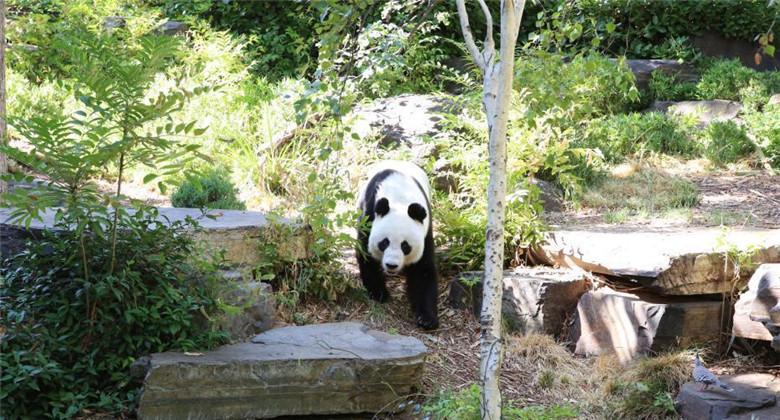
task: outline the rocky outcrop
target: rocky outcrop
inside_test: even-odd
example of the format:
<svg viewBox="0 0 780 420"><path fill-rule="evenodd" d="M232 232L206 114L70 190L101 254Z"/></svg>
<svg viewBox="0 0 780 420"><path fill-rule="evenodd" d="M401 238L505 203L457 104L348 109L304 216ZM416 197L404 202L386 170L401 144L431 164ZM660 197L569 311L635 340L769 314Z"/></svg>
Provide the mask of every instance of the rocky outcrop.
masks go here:
<svg viewBox="0 0 780 420"><path fill-rule="evenodd" d="M532 251L536 259L546 264L567 267L579 267L585 270L624 279L644 288L648 291L666 295L700 295L730 292L733 285L730 273L734 272L732 263L719 249L725 243L739 249L757 248L750 258L751 263L741 267L737 286L746 284L758 264L780 262L780 230L753 228L736 229L726 234L719 228L703 228L639 230L631 227L614 226L581 229L557 230L542 247Z"/></svg>
<svg viewBox="0 0 780 420"><path fill-rule="evenodd" d="M653 111L664 112L673 115L678 115L696 117L701 126L705 126L714 121L724 121L736 119L741 108L741 103L733 101L716 99L707 101L682 101L678 102L668 101L654 101L646 111Z"/></svg>
<svg viewBox="0 0 780 420"><path fill-rule="evenodd" d="M503 289L502 314L511 329L525 333L533 332L544 333L558 336L562 333L565 322L574 312L578 299L589 289L590 283L584 278L584 273L578 270L561 270L539 267L541 268L519 268L512 271L505 271L503 279ZM481 311L482 295L481 282L485 272L465 272L451 283L449 300L450 306L460 309L469 309L478 317ZM471 288L467 284L474 284Z"/></svg>
<svg viewBox="0 0 780 420"><path fill-rule="evenodd" d="M720 334L722 303L719 299L706 301L696 299L674 298L662 298L654 296L639 296L634 294L617 292L608 288L604 288L584 294L580 299L568 337L575 346L575 354L587 355L615 354L622 363L626 363L638 356L664 350L677 345L689 345L693 343L704 343L717 340Z"/></svg>
<svg viewBox="0 0 780 420"><path fill-rule="evenodd" d="M190 218L197 220L201 230L195 233L195 239L204 241L208 246L208 252L215 252L224 249L226 262L232 265L251 265L261 262L259 243L265 240L269 230L270 222L263 213L250 211L228 210L209 210L208 216L204 216L199 209L185 208L158 208L160 220L167 223L184 220ZM25 240L46 228L51 229L54 225L55 210L50 210L43 214L43 221L33 221L29 228L22 228L5 223L11 211L10 209L0 209L0 232L4 246L19 248L23 246ZM292 228L294 232L293 236L282 241L280 253L285 259L305 258L309 255L310 231L303 227L298 227L290 220L283 219L278 222Z"/></svg>
<svg viewBox="0 0 780 420"><path fill-rule="evenodd" d="M689 64L681 63L674 60L636 59L626 60L626 64L635 76L637 88L643 90L648 88L653 72L660 72L671 76L675 76L678 83L693 82L699 82L700 76L695 67Z"/></svg>
<svg viewBox="0 0 780 420"><path fill-rule="evenodd" d="M228 332L231 341L239 341L251 336L270 330L274 326L276 313L275 299L272 293L272 288L270 284L258 281L245 281L245 277L236 271L230 271L222 274L222 278L226 283L225 287L232 289L223 296L224 303L232 308L224 316L219 323L222 330Z"/></svg>
<svg viewBox="0 0 780 420"><path fill-rule="evenodd" d="M762 55L760 63L756 63L755 56L758 43L743 40L733 39L727 39L717 32L711 31L706 31L701 34L692 38L692 44L705 56L711 57L738 58L744 66L753 68L760 71L773 71L780 70L780 60L765 54Z"/></svg>
<svg viewBox="0 0 780 420"><path fill-rule="evenodd" d="M141 395L138 416L140 420L203 419L246 419L301 415L324 415L390 411L396 408L399 397L409 394L421 379L427 349L418 339L375 331L357 323L337 323L275 329L254 337L251 342L226 346L195 356L179 353L161 353L152 355Z"/></svg>
<svg viewBox="0 0 780 420"><path fill-rule="evenodd" d="M749 281L747 289L743 292L735 306L735 311L732 331L735 336L768 341L772 341L772 346L775 350L780 351L780 264L764 264L759 267Z"/></svg>
<svg viewBox="0 0 780 420"><path fill-rule="evenodd" d="M719 377L730 386L734 388L734 392L727 392L715 387L700 392L700 384L691 382L682 385L676 400L676 407L683 419L698 420L745 419L744 420L776 419L780 418L780 407L777 400L780 393L780 380L769 374L754 373Z"/></svg>

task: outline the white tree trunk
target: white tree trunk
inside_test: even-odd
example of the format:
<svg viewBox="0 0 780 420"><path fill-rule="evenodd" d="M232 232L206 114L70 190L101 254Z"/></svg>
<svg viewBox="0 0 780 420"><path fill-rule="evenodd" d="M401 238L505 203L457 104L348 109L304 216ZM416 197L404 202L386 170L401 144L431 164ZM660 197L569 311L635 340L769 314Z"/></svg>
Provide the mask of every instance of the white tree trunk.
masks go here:
<svg viewBox="0 0 780 420"><path fill-rule="evenodd" d="M486 232L485 265L485 275L483 283L483 303L480 321L482 333L480 351L480 384L482 392L481 405L482 419L497 420L501 419L501 397L499 385L500 369L502 360L501 313L505 212L506 192L507 136L508 114L512 89L514 62L514 52L525 0L501 0L501 26L500 61L496 64L492 33L492 19L484 0L478 0L487 18L487 34L484 48L481 54L473 41L463 0L456 0L461 24L468 50L483 73L483 99L489 130L490 178L488 189L488 208Z"/></svg>
<svg viewBox="0 0 780 420"><path fill-rule="evenodd" d="M5 0L0 0L0 143L5 144L6 140L7 127L6 120L6 87L5 82L6 78L5 67L5 48L6 44L5 31ZM4 153L0 153L0 175L7 173L8 168L7 163L7 158ZM0 179L0 194L6 192L6 183Z"/></svg>

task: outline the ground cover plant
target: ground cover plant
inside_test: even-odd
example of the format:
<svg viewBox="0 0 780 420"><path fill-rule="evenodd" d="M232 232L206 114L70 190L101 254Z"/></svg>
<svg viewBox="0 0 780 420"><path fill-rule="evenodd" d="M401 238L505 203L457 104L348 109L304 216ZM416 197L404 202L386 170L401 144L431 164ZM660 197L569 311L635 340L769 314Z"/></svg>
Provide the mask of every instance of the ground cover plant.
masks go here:
<svg viewBox="0 0 780 420"><path fill-rule="evenodd" d="M483 267L488 148L479 86L469 64L444 65L464 56L457 20L446 2L384 1L283 3L161 0L45 1L8 0L12 14L8 39L18 46L9 52L8 93L12 148L4 149L19 166L12 179L29 182L24 170L45 181L42 188L3 197L18 210L15 219L23 223L48 208L60 206L59 234L52 233L3 266L0 304L6 327L2 360L2 407L16 407L8 416L70 418L97 408L122 416L131 412L138 386L124 372L135 357L154 350L207 348L225 340L208 322L221 311L213 274L219 260L187 258L200 251L182 232L196 226L159 224L153 210L127 197L128 187L171 197L175 205L258 210L268 213L273 224L257 247L264 260L253 268L256 278L274 284L282 321L295 324L352 319L383 329L416 336L435 349L419 402L431 418L471 418L477 411L473 376L449 374L453 366L470 366L474 358L456 358L472 345L478 326L466 313L441 311L457 348L452 350L414 331L404 307L372 305L356 285L348 251L355 248L356 192L365 167L379 159L417 159L432 175L446 161L456 188L436 191L434 206L438 247L445 276ZM525 249L543 241L548 222L573 221L582 211L598 213L598 223L643 223L660 218L682 218L693 224L710 187L701 180L726 172L751 173L780 164L780 105L768 105L770 95L780 91L778 72L756 72L734 60L702 59L686 40L706 28L747 40L768 29L765 1L748 1L738 10L726 2L709 9L697 2L566 2L555 0L530 4L524 21L510 116L506 267L525 263ZM508 376L523 386L507 389L515 403L507 408L507 418L662 418L674 412L671 403L689 354L674 355L643 371L641 363L625 370L606 358L580 363L554 342L535 337L511 337L516 344L508 358ZM426 148L353 132L353 110L371 101L404 93L436 94L457 105L452 113L439 116L437 132L419 140ZM732 99L744 103L737 120L700 127L693 118L641 111L650 100L705 100ZM648 92L639 94L625 57L690 59L703 75L698 83L681 84L672 76L654 73ZM564 200L562 217L542 210L540 180L550 182ZM153 30L168 18L186 21L190 31L175 37L158 37ZM303 232L313 240L306 258L288 257L284 247ZM743 224L757 217L718 210L703 224ZM105 24L121 16L121 25L109 30ZM108 342L94 339L98 334L118 337ZM96 179L112 187L98 189ZM777 180L766 174L764 185ZM405 302L396 287L396 301Z"/></svg>

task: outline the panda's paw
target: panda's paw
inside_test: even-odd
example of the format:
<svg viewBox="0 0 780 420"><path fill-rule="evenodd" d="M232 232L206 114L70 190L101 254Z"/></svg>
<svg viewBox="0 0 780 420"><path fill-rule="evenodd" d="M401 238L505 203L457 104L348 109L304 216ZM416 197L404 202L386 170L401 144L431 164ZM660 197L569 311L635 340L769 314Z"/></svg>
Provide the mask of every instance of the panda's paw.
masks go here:
<svg viewBox="0 0 780 420"><path fill-rule="evenodd" d="M389 292L385 290L386 291L369 291L367 292L370 298L380 303L386 303L390 301L390 296Z"/></svg>
<svg viewBox="0 0 780 420"><path fill-rule="evenodd" d="M424 329L429 330L437 329L439 326L439 322L437 316L432 316L428 314L417 314L416 318L418 325Z"/></svg>

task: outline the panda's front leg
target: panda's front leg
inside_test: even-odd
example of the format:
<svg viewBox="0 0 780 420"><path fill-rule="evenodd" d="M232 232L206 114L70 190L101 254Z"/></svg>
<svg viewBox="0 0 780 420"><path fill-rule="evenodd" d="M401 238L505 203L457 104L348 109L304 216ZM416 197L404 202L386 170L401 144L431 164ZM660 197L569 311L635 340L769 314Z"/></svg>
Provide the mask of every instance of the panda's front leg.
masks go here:
<svg viewBox="0 0 780 420"><path fill-rule="evenodd" d="M407 292L415 319L420 326L425 329L435 329L439 326L437 306L438 289L437 284L437 275L432 256L427 259L425 257L417 263L407 267Z"/></svg>
<svg viewBox="0 0 780 420"><path fill-rule="evenodd" d="M385 283L385 279L380 267L380 264L370 256L366 256L358 254L358 261L361 279L364 286L370 298L384 304L390 300L390 295Z"/></svg>

